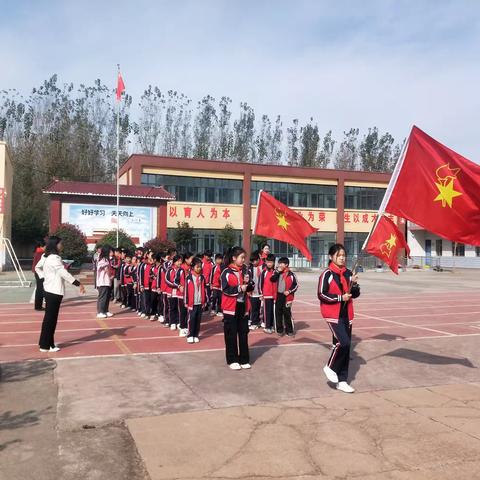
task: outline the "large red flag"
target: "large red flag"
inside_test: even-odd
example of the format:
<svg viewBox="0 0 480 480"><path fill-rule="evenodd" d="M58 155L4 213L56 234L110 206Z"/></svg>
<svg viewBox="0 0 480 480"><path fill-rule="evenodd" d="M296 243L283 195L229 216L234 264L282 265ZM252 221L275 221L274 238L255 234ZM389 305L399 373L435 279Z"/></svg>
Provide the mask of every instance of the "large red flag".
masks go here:
<svg viewBox="0 0 480 480"><path fill-rule="evenodd" d="M375 226L368 240L365 250L380 259L387 264L394 273L398 274L398 255L401 249L404 247L409 257L410 249L403 235L394 222L385 216L382 216Z"/></svg>
<svg viewBox="0 0 480 480"><path fill-rule="evenodd" d="M392 191L384 209L390 213L407 219L440 236L453 241L473 245L480 245L480 166L443 145L418 128L414 126L410 135L405 155L400 161L397 180L394 172L392 179Z"/></svg>
<svg viewBox="0 0 480 480"><path fill-rule="evenodd" d="M116 93L116 97L117 101L120 101L122 93L125 91L125 86L120 72L118 72L117 86Z"/></svg>
<svg viewBox="0 0 480 480"><path fill-rule="evenodd" d="M309 224L303 217L280 202L270 195L261 190L257 209L257 214L254 234L276 239L282 241L286 242L294 246L310 261L313 259L307 245L306 238L318 230Z"/></svg>

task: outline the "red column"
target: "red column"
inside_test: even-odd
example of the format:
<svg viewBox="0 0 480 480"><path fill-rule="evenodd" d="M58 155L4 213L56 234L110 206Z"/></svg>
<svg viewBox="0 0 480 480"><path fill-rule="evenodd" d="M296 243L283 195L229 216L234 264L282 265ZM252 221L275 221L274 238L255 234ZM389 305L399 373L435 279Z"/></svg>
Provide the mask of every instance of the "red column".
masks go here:
<svg viewBox="0 0 480 480"><path fill-rule="evenodd" d="M336 200L337 210L337 233L336 242L343 244L344 242L344 236L345 232L344 227L344 200L345 196L344 181L343 177L338 179Z"/></svg>
<svg viewBox="0 0 480 480"><path fill-rule="evenodd" d="M61 222L61 202L59 199L55 199L51 198L50 203L50 211L49 226L50 232L54 232L57 229Z"/></svg>
<svg viewBox="0 0 480 480"><path fill-rule="evenodd" d="M160 239L165 240L167 239L167 202L162 202L157 208L157 235Z"/></svg>
<svg viewBox="0 0 480 480"><path fill-rule="evenodd" d="M250 254L251 232L251 172L245 172L244 174L242 195L243 209L243 245L248 254Z"/></svg>

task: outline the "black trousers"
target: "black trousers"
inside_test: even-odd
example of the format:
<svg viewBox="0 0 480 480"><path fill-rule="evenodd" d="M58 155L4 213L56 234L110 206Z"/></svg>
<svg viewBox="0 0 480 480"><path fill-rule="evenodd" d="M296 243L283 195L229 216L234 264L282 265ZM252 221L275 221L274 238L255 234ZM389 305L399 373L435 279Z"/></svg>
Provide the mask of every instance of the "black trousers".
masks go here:
<svg viewBox="0 0 480 480"><path fill-rule="evenodd" d="M222 312L221 304L222 300L222 291L218 289L213 289L212 294L212 310L216 312L214 313L218 313Z"/></svg>
<svg viewBox="0 0 480 480"><path fill-rule="evenodd" d="M245 304L242 302L237 302L235 313L234 315L224 314L224 334L226 350L226 361L228 365L238 362L238 363L243 364L249 363L249 358L248 335L249 331L248 322L248 318L245 314Z"/></svg>
<svg viewBox="0 0 480 480"><path fill-rule="evenodd" d="M179 298L178 301L179 314L179 318L180 328L183 329L187 329L188 325L187 323L188 319L188 311L186 307L182 298Z"/></svg>
<svg viewBox="0 0 480 480"><path fill-rule="evenodd" d="M151 316L159 314L158 310L159 302L159 294L155 291L151 291L150 298L150 314Z"/></svg>
<svg viewBox="0 0 480 480"><path fill-rule="evenodd" d="M142 309L142 313L148 316L150 315L151 305L151 292L150 290L145 288L143 292L142 293L142 304L143 302Z"/></svg>
<svg viewBox="0 0 480 480"><path fill-rule="evenodd" d="M175 324L176 326L179 322L179 314L178 303L178 299L179 298L171 296L173 297L169 297L169 322L167 322L171 325Z"/></svg>
<svg viewBox="0 0 480 480"><path fill-rule="evenodd" d="M188 311L188 337L198 337L199 335L201 321L202 315L202 305L194 305L192 309Z"/></svg>
<svg viewBox="0 0 480 480"><path fill-rule="evenodd" d="M251 301L250 320L252 325L257 325L257 327L260 323L260 319L261 301L259 297L255 297L251 296Z"/></svg>
<svg viewBox="0 0 480 480"><path fill-rule="evenodd" d="M329 359L327 364L331 369L337 373L339 381L347 381L348 377L348 373L350 354L351 338L352 332L348 318L341 317L337 324L329 322L327 322L328 326L329 326L336 341L334 345Z"/></svg>
<svg viewBox="0 0 480 480"><path fill-rule="evenodd" d="M290 334L294 333L294 329L291 310L291 304L289 305L286 304L286 296L282 293L278 293L277 298L275 304L275 315L276 329L277 333L285 333Z"/></svg>
<svg viewBox="0 0 480 480"><path fill-rule="evenodd" d="M43 306L44 292L43 284L44 280L39 277L37 273L35 273L36 286L35 293L34 309L37 310L41 310Z"/></svg>
<svg viewBox="0 0 480 480"><path fill-rule="evenodd" d="M274 327L274 300L270 298L266 299L264 299L264 316L265 328L269 329L273 329Z"/></svg>
<svg viewBox="0 0 480 480"><path fill-rule="evenodd" d="M209 308L211 304L212 298L212 289L210 285L206 285L205 290L206 296L206 300L205 310L206 312Z"/></svg>
<svg viewBox="0 0 480 480"><path fill-rule="evenodd" d="M107 286L99 286L98 288L97 309L97 313L102 313L106 314L109 310L109 305L111 298L111 287Z"/></svg>
<svg viewBox="0 0 480 480"><path fill-rule="evenodd" d="M170 317L169 298L167 294L166 293L162 293L163 299L163 309L164 323L168 324L170 323L169 319Z"/></svg>
<svg viewBox="0 0 480 480"><path fill-rule="evenodd" d="M57 323L60 306L63 296L44 291L45 293L46 308L42 325L39 343L40 348L44 349L48 349L55 346L54 339L54 335Z"/></svg>

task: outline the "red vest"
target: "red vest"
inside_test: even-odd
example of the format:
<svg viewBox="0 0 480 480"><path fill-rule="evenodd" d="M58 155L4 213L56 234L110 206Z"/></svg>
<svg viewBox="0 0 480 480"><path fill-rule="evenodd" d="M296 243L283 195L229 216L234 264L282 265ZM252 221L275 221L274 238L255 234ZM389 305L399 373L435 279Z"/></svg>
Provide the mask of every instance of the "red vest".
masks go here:
<svg viewBox="0 0 480 480"><path fill-rule="evenodd" d="M321 300L320 305L321 314L325 320L332 322L337 323L340 316L341 302L331 303L327 303ZM327 293L337 295L341 295L346 292L342 292L341 286L335 281L333 273L328 269L321 274L319 281L319 287L320 289L323 282L323 277L327 271L331 273L330 279L329 288ZM351 300L347 303L347 308L349 320L353 320L354 316L353 301Z"/></svg>

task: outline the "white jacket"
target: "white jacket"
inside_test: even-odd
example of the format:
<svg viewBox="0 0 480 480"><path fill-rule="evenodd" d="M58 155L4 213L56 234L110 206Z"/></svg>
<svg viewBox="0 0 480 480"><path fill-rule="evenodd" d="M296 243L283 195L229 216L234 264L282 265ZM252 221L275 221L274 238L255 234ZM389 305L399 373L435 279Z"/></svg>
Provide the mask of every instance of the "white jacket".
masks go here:
<svg viewBox="0 0 480 480"><path fill-rule="evenodd" d="M65 292L64 284L66 280L73 285L76 280L65 268L60 256L55 254L51 254L46 257L43 255L35 268L36 273L38 274L40 278L44 278L44 290L47 292L63 296Z"/></svg>

